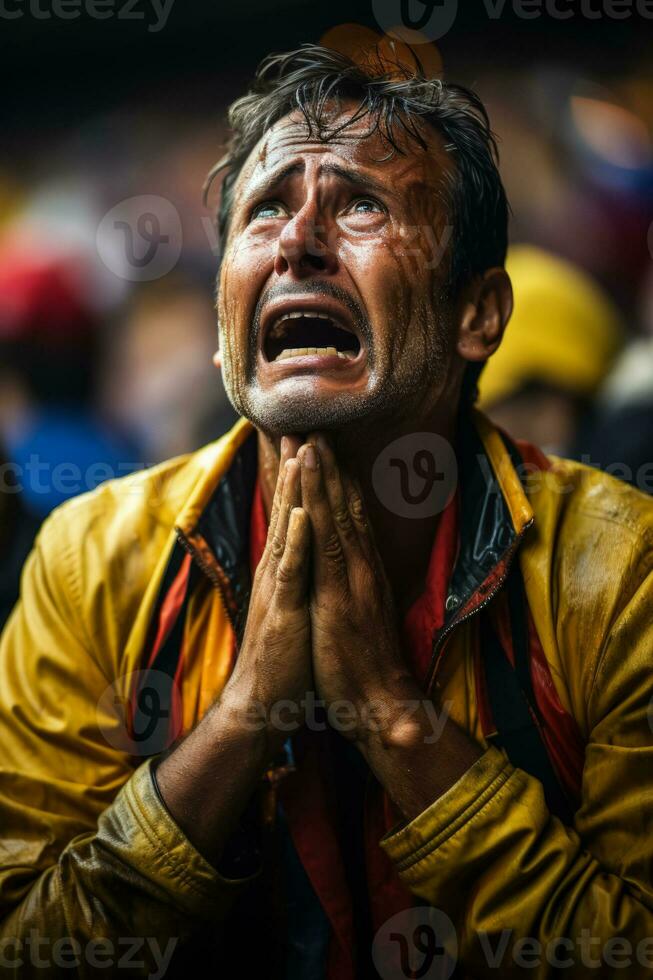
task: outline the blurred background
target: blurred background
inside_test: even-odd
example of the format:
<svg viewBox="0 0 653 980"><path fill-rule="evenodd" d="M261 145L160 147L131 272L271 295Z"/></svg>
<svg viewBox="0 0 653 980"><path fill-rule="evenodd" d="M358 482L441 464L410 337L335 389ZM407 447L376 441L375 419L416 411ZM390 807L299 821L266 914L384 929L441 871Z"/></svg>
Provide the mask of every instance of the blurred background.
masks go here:
<svg viewBox="0 0 653 980"><path fill-rule="evenodd" d="M6 77L0 157L0 465L8 560L0 577L0 603L12 601L16 574L39 522L60 501L111 477L197 447L221 434L234 419L211 359L216 343L213 289L218 250L211 220L216 199L202 204L202 182L224 147L224 109L244 88L262 56L319 39L335 25L352 22L380 31L402 14L400 0L336 1L320 5L304 0L242 0L234 4L205 0L6 0L1 9L0 55ZM563 0L522 3L481 0L472 4L411 0L414 20L431 11L437 22L429 27L446 78L473 86L484 99L500 141L501 169L512 206L510 270L515 283L516 309L506 343L481 382L481 404L508 430L556 452L575 456L653 492L653 4L641 0Z"/></svg>

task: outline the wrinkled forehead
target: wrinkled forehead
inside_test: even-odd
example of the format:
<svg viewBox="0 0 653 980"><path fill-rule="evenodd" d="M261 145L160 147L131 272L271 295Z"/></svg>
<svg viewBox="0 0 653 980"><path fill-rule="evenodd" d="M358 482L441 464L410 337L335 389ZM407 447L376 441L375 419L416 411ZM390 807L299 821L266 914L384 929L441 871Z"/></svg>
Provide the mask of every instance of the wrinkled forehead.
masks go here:
<svg viewBox="0 0 653 980"><path fill-rule="evenodd" d="M454 169L441 135L428 123L417 121L416 125L424 146L406 133L402 125L396 121L393 132L394 147L380 130L375 119L368 114L349 122L357 106L346 104L328 115L328 138L320 139L310 135L306 120L301 112L295 111L281 118L265 133L251 152L237 180L236 201L295 161L338 162L385 185L396 192L418 192L422 190L430 194L442 188L443 175L451 173Z"/></svg>

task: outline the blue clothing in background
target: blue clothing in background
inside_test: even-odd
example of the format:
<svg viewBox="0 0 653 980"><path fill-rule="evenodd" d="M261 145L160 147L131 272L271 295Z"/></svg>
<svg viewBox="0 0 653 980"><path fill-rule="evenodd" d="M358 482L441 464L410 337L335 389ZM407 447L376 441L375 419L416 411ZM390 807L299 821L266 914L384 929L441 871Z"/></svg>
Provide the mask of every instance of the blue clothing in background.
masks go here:
<svg viewBox="0 0 653 980"><path fill-rule="evenodd" d="M40 518L47 516L53 508L70 498L94 488L105 480L126 475L140 467L136 450L109 432L98 422L82 411L78 413L57 408L43 407L17 432L5 432L6 453L12 470L25 507Z"/></svg>

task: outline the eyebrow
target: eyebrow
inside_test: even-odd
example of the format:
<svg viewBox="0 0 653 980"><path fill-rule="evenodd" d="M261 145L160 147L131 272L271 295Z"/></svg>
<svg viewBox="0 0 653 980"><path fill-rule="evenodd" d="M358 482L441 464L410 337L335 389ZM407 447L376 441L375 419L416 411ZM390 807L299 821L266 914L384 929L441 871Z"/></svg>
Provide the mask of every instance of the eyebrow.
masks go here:
<svg viewBox="0 0 653 980"><path fill-rule="evenodd" d="M324 174L338 177L352 186L365 187L382 195L393 195L392 189L364 172L350 169L336 163L325 163L320 168L320 176ZM248 198L255 196L266 195L291 177L304 171L304 163L298 162L289 164L257 182L245 191L243 197Z"/></svg>

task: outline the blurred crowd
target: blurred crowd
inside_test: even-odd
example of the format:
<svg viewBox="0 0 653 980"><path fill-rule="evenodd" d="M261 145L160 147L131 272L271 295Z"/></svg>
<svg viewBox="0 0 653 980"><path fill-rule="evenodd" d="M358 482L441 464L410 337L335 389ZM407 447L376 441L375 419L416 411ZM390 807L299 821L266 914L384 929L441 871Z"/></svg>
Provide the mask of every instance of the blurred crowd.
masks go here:
<svg viewBox="0 0 653 980"><path fill-rule="evenodd" d="M107 479L195 448L225 432L234 418L212 360L217 340L213 293L218 251L211 220L213 202L201 203L203 179L221 152L220 106L211 114L177 116L132 104L64 131L43 165L38 139L0 172L0 441L6 559L0 572L0 620L14 601L18 572L40 522L56 504ZM586 460L653 493L653 77L639 70L608 84L543 65L518 76L489 71L471 80L486 102L500 142L502 172L513 210L509 268L515 286L515 311L503 346L481 378L480 405L513 435L536 442L549 451ZM168 259L161 266L147 262L148 249L162 248Z"/></svg>

